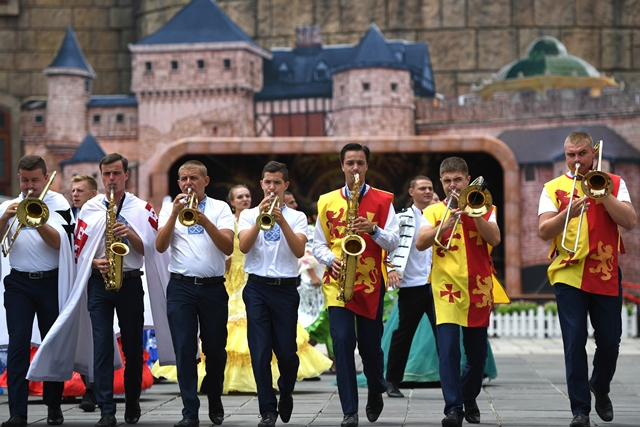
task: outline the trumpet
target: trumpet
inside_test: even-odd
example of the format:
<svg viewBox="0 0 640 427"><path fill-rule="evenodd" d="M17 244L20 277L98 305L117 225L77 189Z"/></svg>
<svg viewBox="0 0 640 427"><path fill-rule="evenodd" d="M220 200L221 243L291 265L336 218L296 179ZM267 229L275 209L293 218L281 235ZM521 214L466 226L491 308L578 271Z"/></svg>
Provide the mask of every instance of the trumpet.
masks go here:
<svg viewBox="0 0 640 427"><path fill-rule="evenodd" d="M37 228L45 225L49 217L49 209L43 200L51 185L58 171L54 171L46 185L38 198L29 196L33 193L33 189L29 189L25 199L20 202L13 220L9 226L1 242L2 250L4 257L7 257L16 239L23 227L30 227ZM10 238L10 231L17 219L19 224Z"/></svg>
<svg viewBox="0 0 640 427"><path fill-rule="evenodd" d="M601 139L594 147L598 154L598 165L597 170L588 172L583 178L581 183L581 187L585 195L594 199L600 199L608 196L613 191L613 182L609 175L601 171L603 144ZM581 228L584 214L587 204L583 204L580 212L577 231L573 249L567 248L566 243L570 218L569 215L572 205L578 177L578 172L581 165L576 163L575 168L573 184L569 198L569 202L566 208L567 212L562 236L561 247L570 254L574 254L577 252L581 233Z"/></svg>
<svg viewBox="0 0 640 427"><path fill-rule="evenodd" d="M279 196L277 195L273 198L274 193L271 193L270 197L273 197L271 201L269 207L267 211L262 213L258 216L257 221L259 228L263 231L268 231L272 229L275 224L275 220L272 214L274 208L279 201Z"/></svg>
<svg viewBox="0 0 640 427"><path fill-rule="evenodd" d="M467 213L469 217L474 218L484 216L490 209L493 203L491 194L488 190L484 177L480 176L469 185L462 190L458 197L453 190L448 199L446 209L436 232L435 239L435 243L445 251L449 251L454 232L460 221L460 216L457 217L451 232L452 233L446 246L440 242L441 229L451 210L457 207L462 211Z"/></svg>
<svg viewBox="0 0 640 427"><path fill-rule="evenodd" d="M196 208L198 204L198 199L197 195L193 192L192 188L188 188L187 192L186 201L186 206L180 211L178 219L180 223L184 226L189 227L197 223L199 218L198 212Z"/></svg>

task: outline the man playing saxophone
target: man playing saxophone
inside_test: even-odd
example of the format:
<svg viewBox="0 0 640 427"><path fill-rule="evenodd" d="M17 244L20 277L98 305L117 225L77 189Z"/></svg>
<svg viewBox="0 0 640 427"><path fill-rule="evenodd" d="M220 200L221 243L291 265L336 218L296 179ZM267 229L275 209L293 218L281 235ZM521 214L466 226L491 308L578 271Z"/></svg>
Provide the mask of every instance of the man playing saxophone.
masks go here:
<svg viewBox="0 0 640 427"><path fill-rule="evenodd" d="M9 339L7 365L9 400L8 410L10 417L2 426L27 426L27 415L29 384L26 376L29 366L30 344L34 319L37 314L38 326L42 340L48 334L68 296L73 274L70 234L73 230L70 207L64 196L53 191L45 191L51 180L44 160L40 156L28 155L20 159L17 167L21 193L17 199L8 201L0 205L0 230L13 244L8 254L11 271L4 279L4 305L6 309L6 322ZM29 195L31 199L42 198L42 202L49 211L49 216L39 228L21 227L22 220L13 221L19 210L20 203ZM44 382L43 399L48 408L47 425L61 425L64 420L60 405L64 383L50 380ZM24 228L21 233L16 231L17 227Z"/></svg>
<svg viewBox="0 0 640 427"><path fill-rule="evenodd" d="M396 249L399 239L399 222L392 204L393 195L364 184L369 163L370 151L368 147L355 143L349 143L343 147L340 153L341 167L347 183L344 187L321 196L318 202L318 217L314 235L313 253L317 260L329 267L323 278L323 292L330 319L330 331L334 347L339 395L344 416L341 427L358 427L358 395L354 354L355 346L357 342L369 388L366 409L366 417L371 423L377 420L383 408L382 394L387 388L383 373L383 352L381 348L383 300L386 288L383 276L383 263L387 252ZM365 248L356 264L354 283L338 283L341 272L344 268L342 242L347 236L352 239L356 234L363 239ZM337 299L346 288L345 298ZM353 291L352 299L348 298L351 287ZM359 180L359 188L354 188L354 183ZM346 263L353 262L347 255Z"/></svg>

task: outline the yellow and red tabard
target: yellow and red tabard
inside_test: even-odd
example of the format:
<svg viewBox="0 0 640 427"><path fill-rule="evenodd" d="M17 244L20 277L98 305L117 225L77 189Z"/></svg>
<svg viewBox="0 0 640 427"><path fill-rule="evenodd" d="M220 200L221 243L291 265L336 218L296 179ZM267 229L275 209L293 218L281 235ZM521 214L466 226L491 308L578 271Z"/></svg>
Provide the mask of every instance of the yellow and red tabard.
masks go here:
<svg viewBox="0 0 640 427"><path fill-rule="evenodd" d="M550 258L555 257L548 269L548 276L551 284L562 283L578 288L590 293L613 296L618 295L618 251L624 252L618 227L608 213L600 200L589 199L590 206L583 215L580 236L576 253L572 254L562 248L562 234L557 235L551 245ZM573 178L565 174L545 184L545 190L560 213L567 208L573 184ZM579 221L579 216L570 220L565 241L565 247L572 250L575 244ZM613 182L612 196L616 197L620 186L620 176L609 174ZM584 196L581 186L577 184L573 195L574 199Z"/></svg>
<svg viewBox="0 0 640 427"><path fill-rule="evenodd" d="M380 294L383 284L383 262L387 253L367 234L362 234L366 247L364 251L358 258L353 298L347 303L337 300L338 290L337 279L330 275L330 267L323 276L323 290L325 307L334 306L343 306L357 314L371 319L375 319L380 299ZM345 236L347 216L347 202L341 188L321 196L318 202L318 217L328 245L333 253L338 257L342 255L341 242ZM358 216L366 218L379 227L384 229L389 213L389 209L393 200L393 194L370 187L359 202Z"/></svg>
<svg viewBox="0 0 640 427"><path fill-rule="evenodd" d="M493 291L495 278L490 253L492 248L480 235L473 219L463 214L455 230L451 229L443 233L439 240L445 247L450 239L453 239L448 251L434 244L433 249L431 279L436 315L437 324L451 323L469 327L487 327L494 301ZM447 209L445 201L427 207L424 212L424 216L431 225L437 228ZM496 210L494 205L484 217L487 221Z"/></svg>

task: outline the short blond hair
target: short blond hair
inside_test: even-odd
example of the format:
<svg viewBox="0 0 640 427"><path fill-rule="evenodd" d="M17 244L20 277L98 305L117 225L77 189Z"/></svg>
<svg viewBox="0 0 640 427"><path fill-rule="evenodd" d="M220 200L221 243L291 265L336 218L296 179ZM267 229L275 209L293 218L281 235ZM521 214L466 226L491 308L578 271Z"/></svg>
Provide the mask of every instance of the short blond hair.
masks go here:
<svg viewBox="0 0 640 427"><path fill-rule="evenodd" d="M569 135L565 140L564 144L565 148L567 144L575 145L584 142L588 143L589 147L593 148L594 144L591 135L586 132L578 131L579 132L574 132Z"/></svg>
<svg viewBox="0 0 640 427"><path fill-rule="evenodd" d="M96 179L92 176L87 174L77 174L72 177L71 182L74 183L85 181L88 183L89 189L91 191L97 191L98 188Z"/></svg>

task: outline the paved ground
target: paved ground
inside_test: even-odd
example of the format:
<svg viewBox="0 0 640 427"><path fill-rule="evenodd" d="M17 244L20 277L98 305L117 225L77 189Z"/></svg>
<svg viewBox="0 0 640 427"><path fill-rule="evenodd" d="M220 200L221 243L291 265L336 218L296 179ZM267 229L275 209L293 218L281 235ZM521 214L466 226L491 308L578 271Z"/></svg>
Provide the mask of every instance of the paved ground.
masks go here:
<svg viewBox="0 0 640 427"><path fill-rule="evenodd" d="M498 368L498 377L485 386L478 400L482 415L481 425L530 427L543 426L568 426L572 418L566 391L561 339L492 339L492 345ZM618 367L610 395L614 405L615 417L612 423L604 423L592 412L592 426L640 426L640 339L624 339L622 344ZM333 384L334 376L324 374L319 381L304 381L297 384L294 396L294 411L288 426L338 427L342 419L337 389ZM402 399L385 398L385 408L375 427L398 427L441 426L443 402L440 388L402 389L406 397ZM162 383L154 385L141 399L142 415L138 426L169 427L181 419L181 402L176 384ZM233 394L223 397L226 414L223 426L254 427L259 423L257 398L249 394ZM65 426L92 426L99 418L99 412L87 414L78 409L76 403L64 403ZM45 426L46 408L38 398L34 398L29 407L29 423L36 426ZM361 426L371 425L364 414L367 389L362 389L360 394ZM0 421L8 419L7 395L0 395ZM211 425L206 414L206 398L202 398L205 405L201 410L201 426ZM122 416L124 404L119 404L118 425L125 425ZM591 355L593 347L590 343L589 348ZM285 426L279 420L277 426Z"/></svg>

